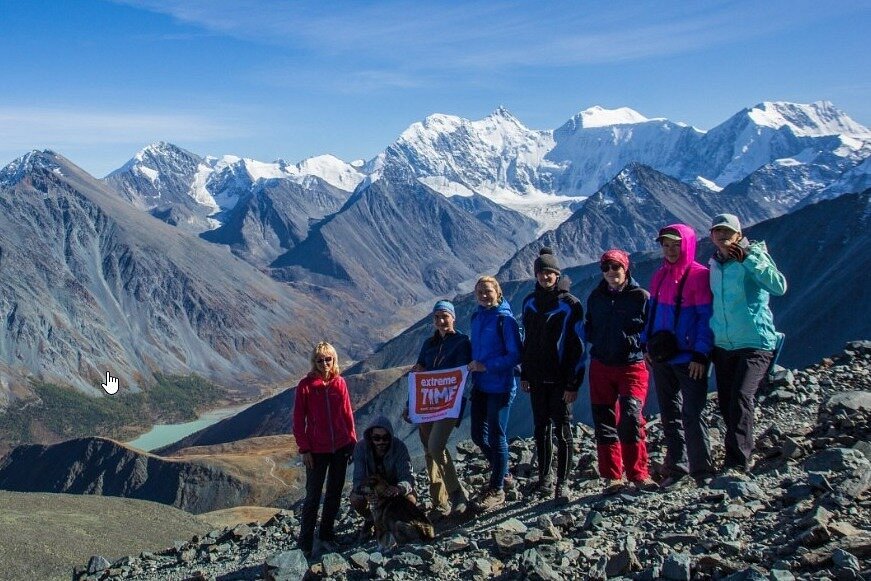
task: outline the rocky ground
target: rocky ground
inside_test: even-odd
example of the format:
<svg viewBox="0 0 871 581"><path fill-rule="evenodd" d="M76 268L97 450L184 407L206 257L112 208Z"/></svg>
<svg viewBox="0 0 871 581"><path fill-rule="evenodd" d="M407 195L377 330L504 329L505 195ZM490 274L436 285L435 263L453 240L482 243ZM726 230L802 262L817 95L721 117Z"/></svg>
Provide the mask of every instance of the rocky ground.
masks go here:
<svg viewBox="0 0 871 581"><path fill-rule="evenodd" d="M294 511L283 511L263 524L240 525L198 536L160 552L125 557L112 564L97 556L72 575L77 580L132 579L200 580L333 578L406 580L428 578L452 579L523 578L542 580L581 579L871 579L871 392L871 342L851 342L843 353L802 371L780 371L775 382L759 394L756 463L750 475L722 474L705 487L688 481L667 493L627 491L607 498L595 471L595 449L591 428L575 426L576 465L570 502L562 503L522 494L534 475L532 440L516 440L511 443L511 467L516 479L505 506L492 512L438 521L438 536L432 543L381 550L372 542L357 545L352 540L360 520L345 512L337 526L348 544L321 547L313 562L306 562L294 541L300 523ZM457 446L458 467L471 491L484 485L486 467L473 445L465 440ZM654 468L662 458L662 434L657 417L648 423L648 439ZM722 457L721 430L715 411L716 397L713 393L708 408L714 452ZM417 488L427 502L425 474L420 474Z"/></svg>

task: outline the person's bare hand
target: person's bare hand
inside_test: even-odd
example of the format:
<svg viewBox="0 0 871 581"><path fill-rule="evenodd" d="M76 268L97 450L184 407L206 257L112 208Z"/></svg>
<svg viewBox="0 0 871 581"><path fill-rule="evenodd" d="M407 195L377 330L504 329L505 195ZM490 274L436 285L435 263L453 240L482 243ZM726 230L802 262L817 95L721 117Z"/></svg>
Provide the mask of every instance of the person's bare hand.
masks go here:
<svg viewBox="0 0 871 581"><path fill-rule="evenodd" d="M486 366L482 363L476 360L469 363L468 366L469 371L474 372L486 372Z"/></svg>
<svg viewBox="0 0 871 581"><path fill-rule="evenodd" d="M530 384L529 382L525 380L521 380L520 385L522 391L526 392L530 392Z"/></svg>
<svg viewBox="0 0 871 581"><path fill-rule="evenodd" d="M696 362L690 362L688 368L688 373L691 379L698 380L703 378L705 373L706 367L704 364Z"/></svg>
<svg viewBox="0 0 871 581"><path fill-rule="evenodd" d="M415 373L425 371L425 367L422 365L418 363L417 363L411 368L410 372Z"/></svg>
<svg viewBox="0 0 871 581"><path fill-rule="evenodd" d="M578 395L578 391L564 391L563 399L566 404L573 404L576 400Z"/></svg>
<svg viewBox="0 0 871 581"><path fill-rule="evenodd" d="M306 452L302 454L302 458L304 466L309 469L314 469L314 460L313 456L311 452Z"/></svg>

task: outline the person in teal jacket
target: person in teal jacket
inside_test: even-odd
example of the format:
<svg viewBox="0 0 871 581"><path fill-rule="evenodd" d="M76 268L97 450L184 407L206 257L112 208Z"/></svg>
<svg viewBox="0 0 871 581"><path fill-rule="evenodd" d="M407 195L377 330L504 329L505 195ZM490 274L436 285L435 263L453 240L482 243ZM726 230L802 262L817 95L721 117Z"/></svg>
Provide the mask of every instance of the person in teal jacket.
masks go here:
<svg viewBox="0 0 871 581"><path fill-rule="evenodd" d="M739 219L733 214L720 214L712 219L711 238L718 250L710 260L710 282L713 299L713 313L710 323L714 336L714 349L712 354L717 386L719 407L726 427L724 468L745 472L749 470L754 446L754 418L755 394L771 363L777 341L777 336L769 303L770 295L781 296L786 292L787 284L784 276L777 268L768 252L764 241L752 242L743 236Z"/></svg>

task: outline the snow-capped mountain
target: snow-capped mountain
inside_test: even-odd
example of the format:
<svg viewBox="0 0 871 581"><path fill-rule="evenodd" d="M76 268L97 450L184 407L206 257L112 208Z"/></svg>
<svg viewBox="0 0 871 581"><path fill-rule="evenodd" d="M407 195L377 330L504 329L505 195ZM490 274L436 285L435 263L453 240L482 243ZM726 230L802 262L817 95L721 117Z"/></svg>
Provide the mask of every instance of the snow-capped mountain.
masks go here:
<svg viewBox="0 0 871 581"><path fill-rule="evenodd" d="M708 132L661 118L650 119L627 107L610 110L596 106L580 112L554 131L530 130L503 107L478 122L447 115L433 115L410 127L364 168L372 174L391 166L400 166L427 186L448 196L479 194L538 219L542 230L552 228L568 217L579 201L597 191L629 163L639 162L687 183L706 184L714 191L743 179L765 166L771 182L790 182L790 189L778 202L787 210L803 196L820 191L832 176L849 172L869 156L871 132L826 101L809 104L765 102L742 111ZM807 181L797 180L794 164L820 166L806 171ZM862 183L854 174L849 183ZM775 176L781 168L788 176Z"/></svg>
<svg viewBox="0 0 871 581"><path fill-rule="evenodd" d="M551 176L558 169L544 158L554 145L552 132L529 129L505 108L501 107L479 122L443 114L432 115L406 129L393 144L366 165L366 171L376 175L386 167L400 167L430 188L446 196L468 196L480 194L499 204L522 212L538 220L542 225L553 227L570 215L569 205L579 200L557 195L554 191Z"/></svg>
<svg viewBox="0 0 871 581"><path fill-rule="evenodd" d="M518 251L500 270L498 275L501 280L531 279L533 262L542 246L555 248L563 269L597 261L602 252L610 248L618 247L630 252L649 250L657 247L654 238L663 225L680 222L690 225L700 231L705 231L712 216L726 209L738 215L746 225L770 217L765 205L751 199L735 197L726 190L715 192L693 187L642 164L631 163L593 195L589 197L575 213L557 228L544 234Z"/></svg>
<svg viewBox="0 0 871 581"><path fill-rule="evenodd" d="M264 162L232 155L201 157L169 143L159 142L145 147L123 166L104 178L138 208L146 210L159 217L172 216L170 222L180 226L179 221L190 231L201 232L219 227L226 220L220 213L232 210L240 200L257 191L262 191L262 182L274 180L285 180L296 185L293 190L303 190L308 188L323 189L324 185L350 193L364 177L355 167L331 155L321 155L291 165L283 160Z"/></svg>

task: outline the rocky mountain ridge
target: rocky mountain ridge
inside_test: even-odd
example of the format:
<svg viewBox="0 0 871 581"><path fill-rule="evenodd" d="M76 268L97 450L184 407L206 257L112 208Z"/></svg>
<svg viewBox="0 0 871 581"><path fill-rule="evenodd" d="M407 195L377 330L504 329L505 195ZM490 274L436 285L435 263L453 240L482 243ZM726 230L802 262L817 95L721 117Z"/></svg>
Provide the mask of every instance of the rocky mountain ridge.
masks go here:
<svg viewBox="0 0 871 581"><path fill-rule="evenodd" d="M570 481L571 496L566 504L525 493L535 474L533 441L516 439L510 443L511 470L515 477L505 505L489 513L473 513L436 521L437 537L431 544L413 544L386 551L373 543L321 544L313 561L308 563L294 542L300 526L296 511L284 511L266 522L242 524L180 542L163 551L122 558L112 563L99 556L74 571L75 580L142 579L273 579L328 578L409 580L414 579L658 579L860 579L871 574L871 498L871 444L871 341L849 343L843 352L801 371L780 370L759 396L755 465L748 474L726 472L704 486L688 480L667 492L645 493L628 488L612 496L605 496L595 468L595 447L592 430L576 424L574 443L577 462ZM474 493L486 484L486 464L470 441L457 443L456 461L465 486ZM656 417L648 419L648 441L654 470L663 459L661 427ZM716 418L716 395L711 393L707 410L715 458L722 458L721 428ZM339 518L339 540L352 538L361 520L347 512ZM424 474L418 473L417 488L423 503L429 500Z"/></svg>

